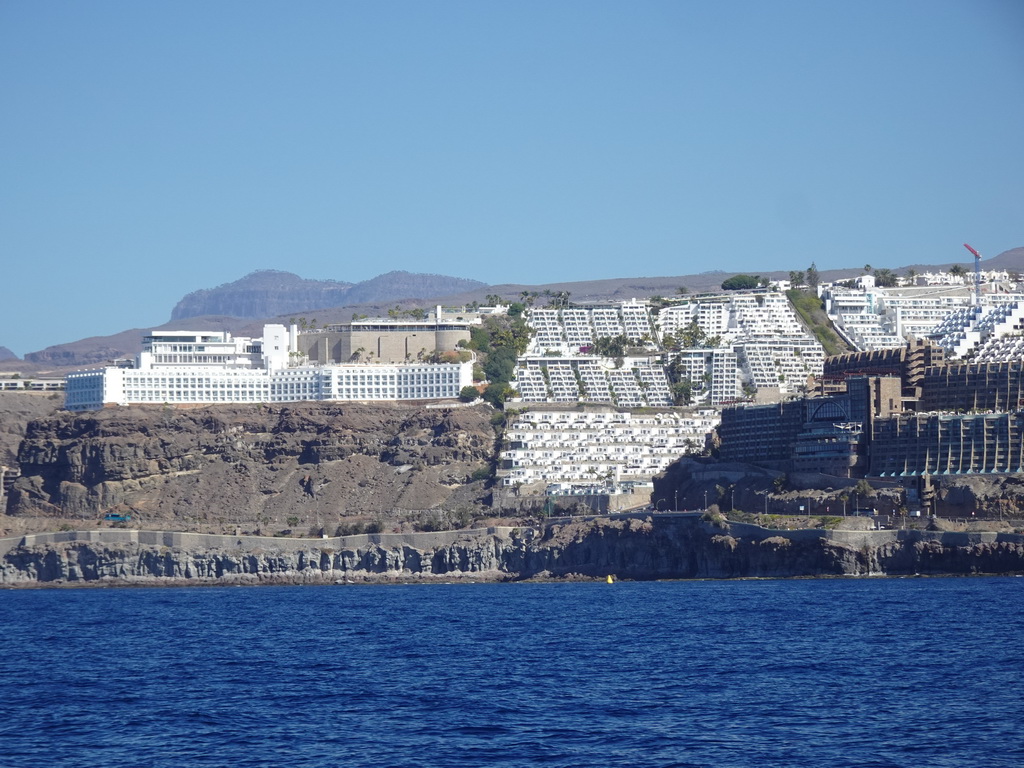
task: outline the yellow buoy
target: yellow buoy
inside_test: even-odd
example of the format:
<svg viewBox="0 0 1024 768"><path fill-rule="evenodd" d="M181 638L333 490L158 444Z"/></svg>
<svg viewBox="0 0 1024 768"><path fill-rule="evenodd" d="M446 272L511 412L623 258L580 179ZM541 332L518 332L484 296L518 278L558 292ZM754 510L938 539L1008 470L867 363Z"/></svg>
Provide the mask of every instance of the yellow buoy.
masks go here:
<svg viewBox="0 0 1024 768"><path fill-rule="evenodd" d="M609 585L613 583L613 576L609 574L609 575L606 576L606 581Z"/></svg>

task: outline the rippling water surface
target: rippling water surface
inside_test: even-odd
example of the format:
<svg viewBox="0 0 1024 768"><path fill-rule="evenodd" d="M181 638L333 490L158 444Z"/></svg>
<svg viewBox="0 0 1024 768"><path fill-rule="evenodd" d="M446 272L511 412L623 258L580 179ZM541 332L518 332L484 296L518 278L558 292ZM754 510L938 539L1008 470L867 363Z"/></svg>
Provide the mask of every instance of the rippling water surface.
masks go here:
<svg viewBox="0 0 1024 768"><path fill-rule="evenodd" d="M0 591L0 766L241 766L950 766L1023 766L1024 762L1024 578L787 581L62 590Z"/></svg>

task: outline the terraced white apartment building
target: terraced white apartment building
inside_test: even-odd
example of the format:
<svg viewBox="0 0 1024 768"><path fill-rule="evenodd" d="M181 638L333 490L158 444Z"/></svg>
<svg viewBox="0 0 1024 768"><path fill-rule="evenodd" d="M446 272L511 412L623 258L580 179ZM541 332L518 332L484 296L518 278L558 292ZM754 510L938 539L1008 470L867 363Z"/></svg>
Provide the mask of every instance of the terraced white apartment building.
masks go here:
<svg viewBox="0 0 1024 768"><path fill-rule="evenodd" d="M597 339L623 336L633 345L656 349L655 331L649 315L647 303L633 300L609 305L598 305L563 308L534 308L528 312L528 321L534 332L527 354L540 355L586 355Z"/></svg>
<svg viewBox="0 0 1024 768"><path fill-rule="evenodd" d="M943 322L934 329L933 337L939 345L945 349L949 359L963 359L970 358L971 362L1000 362L1024 359L1024 295L1001 300L995 297L988 297L981 305L964 308L950 313Z"/></svg>
<svg viewBox="0 0 1024 768"><path fill-rule="evenodd" d="M1024 300L1020 293L1006 293L1005 272L982 273L983 277L999 278L1001 282L983 282L980 303L976 300L974 287L962 278L944 281L929 273L933 281L927 285L879 288L870 281L857 288L841 285L823 285L822 296L826 311L837 330L858 352L901 347L914 338L932 338L940 341L952 358L978 353L983 340L1014 332L1013 323L1005 324L997 317L1002 310L996 308Z"/></svg>
<svg viewBox="0 0 1024 768"><path fill-rule="evenodd" d="M499 459L499 476L504 486L545 485L557 484L593 488L599 487L608 492L623 482L646 482L686 452L702 450L708 433L719 423L718 413L712 409L636 414L608 409L594 412L575 410L534 410L517 415L506 430L504 447Z"/></svg>
<svg viewBox="0 0 1024 768"><path fill-rule="evenodd" d="M624 408L661 407L673 405L673 399L663 365L646 358L624 358L621 365L610 359L595 356L553 357L526 355L519 359L512 387L519 393L517 399L524 402L536 402L572 403L579 402L613 404Z"/></svg>
<svg viewBox="0 0 1024 768"><path fill-rule="evenodd" d="M696 298L660 310L656 320L662 340L669 335L678 336L696 324L708 342L706 347L683 349L669 357L685 370L693 385L702 385L703 399L712 404L724 404L739 399L744 390L777 390L781 395L802 391L809 376L821 375L823 356L821 345L800 323L785 294L775 291L757 291Z"/></svg>

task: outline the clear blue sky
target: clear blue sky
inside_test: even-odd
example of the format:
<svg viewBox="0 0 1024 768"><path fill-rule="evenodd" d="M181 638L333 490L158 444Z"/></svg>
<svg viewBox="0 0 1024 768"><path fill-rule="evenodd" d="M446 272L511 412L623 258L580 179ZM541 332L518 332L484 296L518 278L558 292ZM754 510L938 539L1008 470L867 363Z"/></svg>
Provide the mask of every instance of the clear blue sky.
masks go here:
<svg viewBox="0 0 1024 768"><path fill-rule="evenodd" d="M4 0L0 4L0 313L0 343L21 354L65 341L167 322L174 303L187 292L234 280L257 268L284 269L307 277L359 281L396 268L530 284L593 278L780 269L886 266L971 259L960 244L969 241L987 257L1024 244L1024 4L1018 0L661 2L418 0L75 2Z"/></svg>

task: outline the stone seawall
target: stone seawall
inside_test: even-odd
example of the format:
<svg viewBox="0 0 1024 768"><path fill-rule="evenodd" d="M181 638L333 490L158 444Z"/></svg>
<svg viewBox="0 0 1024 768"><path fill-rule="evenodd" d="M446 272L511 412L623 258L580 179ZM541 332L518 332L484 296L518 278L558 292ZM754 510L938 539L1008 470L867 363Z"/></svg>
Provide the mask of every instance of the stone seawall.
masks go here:
<svg viewBox="0 0 1024 768"><path fill-rule="evenodd" d="M0 586L146 583L189 584L323 583L466 578L496 580L575 577L645 579L1024 573L1024 535L1001 533L959 533L923 531L775 531L744 524L713 524L695 517L603 519L552 524L544 530L497 528L438 533L375 534L317 539L297 539L245 536L219 536L165 531L103 530L37 534L0 540Z"/></svg>

